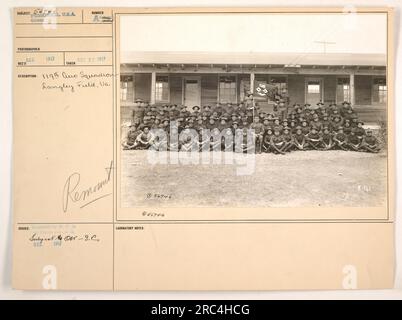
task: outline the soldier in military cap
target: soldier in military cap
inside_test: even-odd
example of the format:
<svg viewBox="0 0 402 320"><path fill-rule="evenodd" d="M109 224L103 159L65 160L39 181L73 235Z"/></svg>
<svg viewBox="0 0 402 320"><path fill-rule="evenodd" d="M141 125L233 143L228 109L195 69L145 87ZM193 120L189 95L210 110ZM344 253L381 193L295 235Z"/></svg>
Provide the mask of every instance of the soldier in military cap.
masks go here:
<svg viewBox="0 0 402 320"><path fill-rule="evenodd" d="M353 129L349 120L347 119L346 119L344 124L343 126L343 130L346 135L349 135L351 133L352 129Z"/></svg>
<svg viewBox="0 0 402 320"><path fill-rule="evenodd" d="M333 148L334 146L333 136L330 131L328 127L324 127L322 132L321 135L321 146L323 150L329 150Z"/></svg>
<svg viewBox="0 0 402 320"><path fill-rule="evenodd" d="M353 128L352 130L357 137L358 137L361 142L362 140L365 135L365 129L363 127L364 124L363 121L358 121L357 123L357 127Z"/></svg>
<svg viewBox="0 0 402 320"><path fill-rule="evenodd" d="M222 131L223 130L227 128L228 126L226 120L227 122L227 118L225 117L221 117L219 125L218 124L218 129Z"/></svg>
<svg viewBox="0 0 402 320"><path fill-rule="evenodd" d="M177 105L174 104L170 106L169 115L170 119L173 120L174 120L178 118L180 114L180 110L177 109Z"/></svg>
<svg viewBox="0 0 402 320"><path fill-rule="evenodd" d="M301 126L300 126L302 131L304 135L307 135L310 131L310 127L309 127L307 122L306 120L302 120L301 122Z"/></svg>
<svg viewBox="0 0 402 320"><path fill-rule="evenodd" d="M329 107L328 111L330 115L337 114L339 114L339 108L336 103L333 103L329 105Z"/></svg>
<svg viewBox="0 0 402 320"><path fill-rule="evenodd" d="M198 106L193 106L192 108L193 112L192 115L197 116L200 114L200 107Z"/></svg>
<svg viewBox="0 0 402 320"><path fill-rule="evenodd" d="M216 124L214 116L213 118L212 116L209 120L209 121L206 127L207 129L212 130L215 128L217 128L217 124Z"/></svg>
<svg viewBox="0 0 402 320"><path fill-rule="evenodd" d="M238 114L234 113L231 115L231 122L230 120L229 125L231 125L235 122L238 122L239 118Z"/></svg>
<svg viewBox="0 0 402 320"><path fill-rule="evenodd" d="M225 151L233 151L234 140L234 136L232 130L232 128L228 127L226 127L222 132L222 149Z"/></svg>
<svg viewBox="0 0 402 320"><path fill-rule="evenodd" d="M255 149L257 154L262 152L262 148L263 136L265 130L264 125L260 122L260 118L257 116L254 118L254 122L250 124L250 129L252 129L254 133Z"/></svg>
<svg viewBox="0 0 402 320"><path fill-rule="evenodd" d="M285 154L285 152L284 150L286 146L286 144L282 135L278 127L275 127L274 130L274 134L271 138L270 145L270 147L273 153L278 154Z"/></svg>
<svg viewBox="0 0 402 320"><path fill-rule="evenodd" d="M318 115L316 114L313 115L313 119L310 123L310 128L313 128L314 127L318 132L322 130L322 123L319 119Z"/></svg>
<svg viewBox="0 0 402 320"><path fill-rule="evenodd" d="M337 133L335 134L333 138L335 145L337 148L345 151L348 150L347 143L347 136L343 131L343 127L339 127Z"/></svg>
<svg viewBox="0 0 402 320"><path fill-rule="evenodd" d="M335 117L334 115L332 122L331 120L331 124L332 130L337 131L340 126L344 126L343 125L340 115L336 115Z"/></svg>
<svg viewBox="0 0 402 320"><path fill-rule="evenodd" d="M271 144L271 139L273 135L273 132L272 127L268 126L266 129L265 134L263 140L263 148L264 152L272 152L272 150L270 146Z"/></svg>
<svg viewBox="0 0 402 320"><path fill-rule="evenodd" d="M306 150L306 138L305 133L304 135L302 129L299 125L296 129L296 133L293 136L293 145L296 150Z"/></svg>
<svg viewBox="0 0 402 320"><path fill-rule="evenodd" d="M145 126L143 129L143 131L138 135L134 144L134 149L144 150L149 148L153 142L154 137L152 133L150 132L150 128L149 126Z"/></svg>
<svg viewBox="0 0 402 320"><path fill-rule="evenodd" d="M130 124L129 130L126 137L122 143L123 149L126 150L134 149L137 136L142 132L142 131L138 129L138 126L136 126L132 124L131 126Z"/></svg>
<svg viewBox="0 0 402 320"><path fill-rule="evenodd" d="M211 133L209 129L205 128L201 128L198 130L199 138L199 144L198 142L199 147L199 151L203 152L204 151L209 151L210 149L210 143Z"/></svg>
<svg viewBox="0 0 402 320"><path fill-rule="evenodd" d="M377 153L380 151L380 147L377 139L373 136L372 131L373 130L367 130L366 134L363 138L361 143L360 148L363 151L371 152L373 153Z"/></svg>
<svg viewBox="0 0 402 320"><path fill-rule="evenodd" d="M287 152L288 150L289 152L293 145L293 137L290 131L290 128L288 127L284 127L283 132L283 136L282 134L285 144L285 146L283 150Z"/></svg>
<svg viewBox="0 0 402 320"><path fill-rule="evenodd" d="M279 132L282 133L283 127L284 126L280 123L280 119L276 117L274 118L273 119L273 125L274 129L277 128L278 128Z"/></svg>
<svg viewBox="0 0 402 320"><path fill-rule="evenodd" d="M359 138L355 133L353 130L352 130L347 140L349 149L355 151L359 151L360 149L361 140Z"/></svg>
<svg viewBox="0 0 402 320"><path fill-rule="evenodd" d="M316 150L319 150L321 143L321 138L316 128L312 127L310 132L306 135L306 139L308 143L309 146Z"/></svg>

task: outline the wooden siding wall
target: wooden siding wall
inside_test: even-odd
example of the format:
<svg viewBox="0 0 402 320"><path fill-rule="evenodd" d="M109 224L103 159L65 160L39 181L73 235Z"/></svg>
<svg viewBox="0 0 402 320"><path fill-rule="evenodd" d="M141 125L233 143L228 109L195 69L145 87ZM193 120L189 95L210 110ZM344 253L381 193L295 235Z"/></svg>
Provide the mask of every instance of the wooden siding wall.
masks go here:
<svg viewBox="0 0 402 320"><path fill-rule="evenodd" d="M134 75L134 98L137 99L142 99L146 101L150 101L151 89L151 74L147 73L141 74L139 73Z"/></svg>
<svg viewBox="0 0 402 320"><path fill-rule="evenodd" d="M323 77L324 85L324 103L327 104L334 103L336 100L336 92L337 80L336 76L330 75L332 76L325 76Z"/></svg>
<svg viewBox="0 0 402 320"><path fill-rule="evenodd" d="M182 89L183 84L182 80L182 76L178 75L171 74L169 78L170 84L169 82L170 88L170 103L175 104L182 104L182 93L183 87Z"/></svg>
<svg viewBox="0 0 402 320"><path fill-rule="evenodd" d="M303 104L305 103L305 76L303 75L289 75L288 78L288 91L290 99L290 104L293 104L292 105L296 103Z"/></svg>
<svg viewBox="0 0 402 320"><path fill-rule="evenodd" d="M204 106L208 105L212 106L216 105L216 104L218 100L218 76L217 74L214 74L210 75L202 75L201 78L201 105Z"/></svg>
<svg viewBox="0 0 402 320"><path fill-rule="evenodd" d="M372 76L366 76L356 75L355 78L355 98L356 104L361 105L370 105L371 103Z"/></svg>

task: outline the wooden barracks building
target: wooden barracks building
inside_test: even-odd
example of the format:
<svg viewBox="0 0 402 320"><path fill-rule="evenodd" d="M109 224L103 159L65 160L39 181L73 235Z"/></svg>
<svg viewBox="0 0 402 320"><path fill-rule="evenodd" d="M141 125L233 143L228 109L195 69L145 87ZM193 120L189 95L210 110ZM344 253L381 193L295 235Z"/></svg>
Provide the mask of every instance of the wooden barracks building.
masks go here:
<svg viewBox="0 0 402 320"><path fill-rule="evenodd" d="M259 93L265 84L270 83L278 87L280 92L287 93L290 103L306 103L315 104L320 101L326 104L350 101L363 121L373 123L386 120L387 85L386 78L386 56L381 54L309 53L286 54L254 53L171 53L156 52L138 53L122 53L121 62L121 78L120 91L122 118L128 117L136 99L141 99L152 104L183 104L189 107L211 105L218 103L240 103L248 91L253 92L255 100L264 110L270 112L274 103Z"/></svg>

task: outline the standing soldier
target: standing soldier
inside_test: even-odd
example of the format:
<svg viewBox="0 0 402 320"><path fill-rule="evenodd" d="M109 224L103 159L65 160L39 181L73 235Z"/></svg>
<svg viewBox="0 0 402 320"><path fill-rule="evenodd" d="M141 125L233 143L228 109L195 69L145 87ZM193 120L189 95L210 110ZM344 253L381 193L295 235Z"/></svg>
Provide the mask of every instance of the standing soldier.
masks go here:
<svg viewBox="0 0 402 320"><path fill-rule="evenodd" d="M260 124L260 119L257 115L254 119L254 122L250 125L250 129L254 130L253 131L255 144L256 152L257 153L261 153L262 149L262 145L263 135L265 130L264 126L261 122Z"/></svg>

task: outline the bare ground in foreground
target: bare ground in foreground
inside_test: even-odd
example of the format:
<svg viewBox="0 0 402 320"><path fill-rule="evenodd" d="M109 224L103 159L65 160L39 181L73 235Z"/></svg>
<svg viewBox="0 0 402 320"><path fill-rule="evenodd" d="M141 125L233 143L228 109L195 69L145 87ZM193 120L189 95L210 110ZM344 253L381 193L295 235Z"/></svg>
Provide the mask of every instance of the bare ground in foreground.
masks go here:
<svg viewBox="0 0 402 320"><path fill-rule="evenodd" d="M194 164L190 165L170 164L149 164L147 151L121 151L121 207L196 207L200 206L207 207L270 207L361 206L383 206L386 200L387 180L387 159L385 153L377 154L337 151L316 151L294 152L285 155L263 154L256 154L254 172L249 175L238 175L238 169L245 164Z"/></svg>

